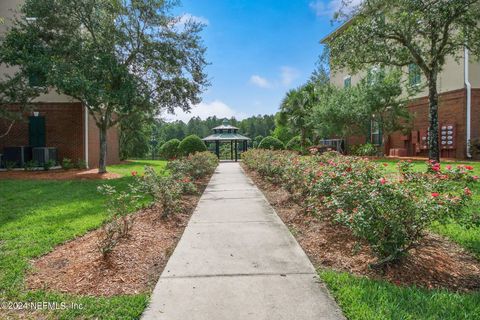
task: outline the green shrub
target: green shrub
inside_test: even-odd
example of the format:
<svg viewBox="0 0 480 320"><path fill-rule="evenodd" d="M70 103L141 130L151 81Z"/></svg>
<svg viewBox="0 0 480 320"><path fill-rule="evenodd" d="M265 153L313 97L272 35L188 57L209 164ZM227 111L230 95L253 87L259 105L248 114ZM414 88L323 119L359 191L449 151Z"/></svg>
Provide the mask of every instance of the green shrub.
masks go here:
<svg viewBox="0 0 480 320"><path fill-rule="evenodd" d="M15 161L5 161L5 167L7 171L11 171L13 169L17 166L17 162Z"/></svg>
<svg viewBox="0 0 480 320"><path fill-rule="evenodd" d="M205 144L198 136L194 135L190 135L190 136L185 137L181 142L179 146L179 153L184 156L189 156L187 155L193 154L197 152L202 152L207 151L206 145Z"/></svg>
<svg viewBox="0 0 480 320"><path fill-rule="evenodd" d="M258 147L260 143L263 139L264 137L261 135L259 135L255 137L253 141L253 148L258 148Z"/></svg>
<svg viewBox="0 0 480 320"><path fill-rule="evenodd" d="M296 136L291 139L290 140L285 146L286 149L289 150L300 152L304 152L307 150L302 150L301 143L301 138L300 136ZM306 148L307 148L311 145L311 141L307 138L306 141Z"/></svg>
<svg viewBox="0 0 480 320"><path fill-rule="evenodd" d="M54 160L49 160L45 162L43 166L44 170L47 171L51 169L56 164Z"/></svg>
<svg viewBox="0 0 480 320"><path fill-rule="evenodd" d="M180 140L176 139L171 139L163 144L160 149L160 156L163 158L168 160L177 158L179 155L179 150Z"/></svg>
<svg viewBox="0 0 480 320"><path fill-rule="evenodd" d="M31 171L35 169L37 166L38 168L38 164L35 160L31 160L26 162L25 161L24 168L26 171Z"/></svg>
<svg viewBox="0 0 480 320"><path fill-rule="evenodd" d="M355 145L350 147L350 152L352 155L361 156L377 156L379 152L377 147L374 145L370 143L365 143L367 144Z"/></svg>
<svg viewBox="0 0 480 320"><path fill-rule="evenodd" d="M61 165L64 170L69 170L73 168L74 166L73 161L72 163L71 159L67 158L63 158Z"/></svg>
<svg viewBox="0 0 480 320"><path fill-rule="evenodd" d="M471 199L470 184L476 183L476 177L470 175L472 167L465 166L455 169L446 167L446 171L442 171L439 165L433 164L430 173L418 173L412 171L412 167L408 162L399 164L401 179L386 176L383 166L364 158L343 156L336 152L326 152L319 156L303 157L287 151L251 150L242 155L245 165L273 183L279 184L292 194L293 198L303 205L307 213L319 214L326 218L349 227L354 235L367 241L373 252L378 258L378 264L396 261L405 254L420 241L425 234L425 230L434 222L445 224L453 219L468 226L479 222L474 217L465 215L465 210Z"/></svg>
<svg viewBox="0 0 480 320"><path fill-rule="evenodd" d="M76 167L74 168L80 169L82 170L87 168L87 164L85 160L81 159L78 159L74 166Z"/></svg>
<svg viewBox="0 0 480 320"><path fill-rule="evenodd" d="M267 136L261 141L258 147L260 149L279 150L280 150L284 149L284 145L283 142L276 138L271 136Z"/></svg>

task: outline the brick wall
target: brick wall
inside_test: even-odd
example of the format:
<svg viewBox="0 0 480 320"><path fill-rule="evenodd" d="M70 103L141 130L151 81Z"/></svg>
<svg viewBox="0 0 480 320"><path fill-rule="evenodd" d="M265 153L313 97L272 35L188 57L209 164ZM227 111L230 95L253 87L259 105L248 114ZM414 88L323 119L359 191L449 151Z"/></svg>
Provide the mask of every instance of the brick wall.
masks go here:
<svg viewBox="0 0 480 320"><path fill-rule="evenodd" d="M456 146L455 150L443 150L441 156L445 158L449 158L466 159L466 89L461 89L439 94L439 125L446 124L453 124L456 128L455 141L456 139ZM409 110L414 114L413 131L428 130L428 97L424 97L412 101L409 106ZM423 150L418 154L414 149L410 135L404 136L401 132L397 132L390 135L387 140L384 147L384 151L388 156L390 148L403 148L407 150L409 156L419 156L428 157L428 150ZM472 139L480 138L480 89L472 89L472 108L471 112L472 118ZM364 141L365 137L349 137L347 141L349 145Z"/></svg>
<svg viewBox="0 0 480 320"><path fill-rule="evenodd" d="M84 133L84 109L80 103L38 103L33 109L45 117L46 135L46 147L58 147L58 159L68 158L75 162L80 159L85 160ZM0 140L0 154L5 146L26 146L29 144L28 129L28 116L31 114L25 114L25 121L16 123L12 128L9 134ZM99 133L93 118L89 115L89 164L90 168L94 168L98 167L99 157ZM107 139L108 139L107 164L115 164L120 162L119 153L119 136L117 127L109 129ZM0 120L0 133L5 132L8 124L5 120ZM15 106L10 108L14 110Z"/></svg>
<svg viewBox="0 0 480 320"><path fill-rule="evenodd" d="M34 110L40 113L38 114L45 117L46 147L54 147L58 148L58 158L60 161L64 158L69 158L75 161L84 158L83 117L82 106L78 103L50 103L35 105ZM28 113L24 121L16 123L8 135L0 140L0 150L7 146L28 146L29 142L28 131ZM0 120L0 132L4 132L7 124L4 120Z"/></svg>
<svg viewBox="0 0 480 320"><path fill-rule="evenodd" d="M456 128L456 150L443 150L441 156L444 157L462 159L466 157L466 89L461 89L444 93L439 95L439 127L443 124L453 124ZM410 111L415 114L413 125L413 130L428 130L428 98L424 97L411 102L409 107ZM428 156L428 150L421 151L420 153L415 153L412 146L411 141L400 141L397 134L393 134L390 139L391 143L389 147L394 148L400 147L401 143L408 148L409 155L416 156Z"/></svg>

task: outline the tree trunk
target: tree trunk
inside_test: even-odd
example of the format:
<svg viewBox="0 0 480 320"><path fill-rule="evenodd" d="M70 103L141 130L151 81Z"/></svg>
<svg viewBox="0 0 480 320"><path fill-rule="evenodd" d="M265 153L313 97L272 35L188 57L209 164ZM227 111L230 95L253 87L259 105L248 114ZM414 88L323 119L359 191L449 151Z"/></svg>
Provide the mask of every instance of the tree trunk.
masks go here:
<svg viewBox="0 0 480 320"><path fill-rule="evenodd" d="M303 154L305 152L306 142L306 130L303 126L301 129L301 150Z"/></svg>
<svg viewBox="0 0 480 320"><path fill-rule="evenodd" d="M107 127L104 125L101 126L99 126L100 149L99 166L98 172L101 174L107 172L106 167L107 163Z"/></svg>
<svg viewBox="0 0 480 320"><path fill-rule="evenodd" d="M429 96L429 120L428 137L429 159L434 160L438 162L440 161L440 156L438 138L438 103L437 80L437 71L432 71L428 78Z"/></svg>

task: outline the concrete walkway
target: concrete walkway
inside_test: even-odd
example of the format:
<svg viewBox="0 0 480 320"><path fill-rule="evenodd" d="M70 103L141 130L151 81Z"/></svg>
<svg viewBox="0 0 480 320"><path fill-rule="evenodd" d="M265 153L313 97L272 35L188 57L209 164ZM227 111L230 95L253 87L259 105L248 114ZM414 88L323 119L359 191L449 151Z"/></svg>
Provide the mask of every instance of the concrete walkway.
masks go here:
<svg viewBox="0 0 480 320"><path fill-rule="evenodd" d="M159 280L153 292L151 304L141 319L182 320L263 320L344 319L334 301L330 298L323 285L318 282L314 268L301 248L259 190L244 173L238 163L221 163L215 172L177 246Z"/></svg>

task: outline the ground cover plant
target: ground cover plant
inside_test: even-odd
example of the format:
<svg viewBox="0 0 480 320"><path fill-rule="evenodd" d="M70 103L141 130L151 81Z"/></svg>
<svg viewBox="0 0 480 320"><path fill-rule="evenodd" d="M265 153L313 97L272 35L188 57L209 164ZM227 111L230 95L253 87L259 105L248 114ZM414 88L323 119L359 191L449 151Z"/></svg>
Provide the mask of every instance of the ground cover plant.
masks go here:
<svg viewBox="0 0 480 320"><path fill-rule="evenodd" d="M44 301L82 304L83 309L70 309L42 312L41 317L68 319L78 318L93 319L137 319L148 303L149 292L145 288L152 285L169 255L158 257L158 247L154 250L144 250L139 248L146 245L151 238L156 238L160 241L168 241L167 246L174 248L190 214L184 213L164 223L156 223L157 211L147 208L135 215L135 223L128 233L134 237L130 240L122 241L112 250L112 261L118 261L129 245L142 254L131 254L127 260L123 255L122 267L117 264L118 277L114 278L104 269L100 260L88 261L84 265L90 269L82 269L90 276L91 264L105 280L92 285L87 277L71 277L74 268L63 269L65 276L61 272L66 260L77 266L80 259L91 255L79 255L75 247L100 254L96 245L100 226L109 221L109 214L105 204L105 197L97 191L97 187L107 184L120 194L128 191L144 173L145 163L153 166L151 171L160 176L169 176L165 161L131 161L112 167L108 170L124 176L120 179L108 180L65 180L59 181L1 180L0 188L0 301L22 301L27 302ZM147 275L130 271L140 267L136 260L146 255L152 264L152 272ZM192 212L199 195L198 191L195 196L180 199L181 205ZM129 276L135 277L137 283L126 284L115 289L115 285L121 282L122 276L127 282ZM201 186L206 184L206 180L195 182L195 190L201 191ZM22 316L23 312L19 313L8 311L6 318ZM140 202L144 206L153 201L144 195ZM30 260L42 256L33 268L29 265ZM90 296L97 287L96 297ZM130 242L138 242L138 246L132 246ZM35 318L37 313L27 313Z"/></svg>
<svg viewBox="0 0 480 320"><path fill-rule="evenodd" d="M264 173L276 170L276 157L270 157L269 165L265 164L263 173L244 164L244 169L262 190L318 270L318 274L327 285L348 319L477 319L480 314L480 295L478 291L480 284L480 262L459 246L426 230L426 234L419 244L411 250L409 255L403 257L400 263L389 264L382 269L372 269L370 266L378 261L367 242L363 239L354 236L348 227L334 220L320 219L314 213L304 204L303 197L300 192L290 192L286 190L286 183L279 183L275 175L270 176ZM396 161L388 161L379 160L372 164L385 174L388 180L399 177ZM411 162L411 169L422 173L427 171L426 162ZM473 179L479 169L473 166L473 170L466 170ZM475 198L476 183L471 188ZM435 227L428 228L437 232ZM319 212L325 217L326 212Z"/></svg>

